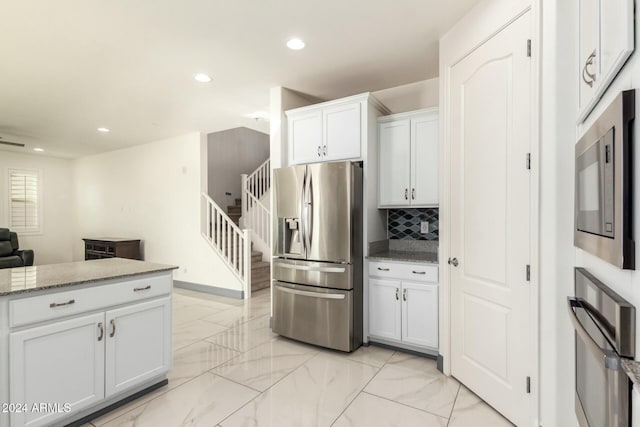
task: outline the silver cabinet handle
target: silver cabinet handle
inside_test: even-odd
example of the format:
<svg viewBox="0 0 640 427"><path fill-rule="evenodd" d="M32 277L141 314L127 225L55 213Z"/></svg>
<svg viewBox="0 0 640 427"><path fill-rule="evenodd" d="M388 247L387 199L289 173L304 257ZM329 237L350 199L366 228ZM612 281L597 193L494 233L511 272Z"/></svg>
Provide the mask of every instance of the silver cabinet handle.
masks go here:
<svg viewBox="0 0 640 427"><path fill-rule="evenodd" d="M390 270L389 268L385 268L377 267L378 270L383 271L390 271Z"/></svg>
<svg viewBox="0 0 640 427"><path fill-rule="evenodd" d="M412 271L413 274L424 275L427 273L424 271Z"/></svg>
<svg viewBox="0 0 640 427"><path fill-rule="evenodd" d="M104 336L104 327L102 322L99 322L98 325L99 334L98 338L98 342L102 340Z"/></svg>
<svg viewBox="0 0 640 427"><path fill-rule="evenodd" d="M396 290L395 294L396 300L399 300L399 290L397 287Z"/></svg>
<svg viewBox="0 0 640 427"><path fill-rule="evenodd" d="M150 289L151 287L151 285L147 285L146 287L134 288L133 290L134 292L138 292Z"/></svg>
<svg viewBox="0 0 640 427"><path fill-rule="evenodd" d="M405 200L408 200L408 190L409 189L405 188L404 193Z"/></svg>
<svg viewBox="0 0 640 427"><path fill-rule="evenodd" d="M116 328L115 321L113 318L110 322L112 330L111 328L111 330L110 337L113 338L116 332Z"/></svg>
<svg viewBox="0 0 640 427"><path fill-rule="evenodd" d="M318 157L321 157L321 146L319 145L317 149L317 153Z"/></svg>
<svg viewBox="0 0 640 427"><path fill-rule="evenodd" d="M323 147L323 155L325 155L326 157L327 153L327 147L325 144Z"/></svg>
<svg viewBox="0 0 640 427"><path fill-rule="evenodd" d="M415 188L412 188L411 195L412 200L415 200Z"/></svg>
<svg viewBox="0 0 640 427"><path fill-rule="evenodd" d="M449 258L448 260L448 264L453 266L456 267L459 265L457 258L453 257L455 258Z"/></svg>
<svg viewBox="0 0 640 427"><path fill-rule="evenodd" d="M596 50L594 50L589 56L586 61L583 70L582 77L584 82L590 87L592 87L596 80L596 76L595 73L590 72L589 67L593 65L595 60L596 54Z"/></svg>
<svg viewBox="0 0 640 427"><path fill-rule="evenodd" d="M407 301L407 289L403 289L403 301Z"/></svg>
<svg viewBox="0 0 640 427"><path fill-rule="evenodd" d="M51 309L52 308L59 307L69 305L71 305L75 303L75 299L72 299L68 301L63 303L52 303L49 305Z"/></svg>
<svg viewBox="0 0 640 427"><path fill-rule="evenodd" d="M345 294L330 294L317 292L313 292L293 289L287 288L286 287L278 286L278 290L288 293L296 295L307 296L315 298L323 299L344 300L345 298Z"/></svg>

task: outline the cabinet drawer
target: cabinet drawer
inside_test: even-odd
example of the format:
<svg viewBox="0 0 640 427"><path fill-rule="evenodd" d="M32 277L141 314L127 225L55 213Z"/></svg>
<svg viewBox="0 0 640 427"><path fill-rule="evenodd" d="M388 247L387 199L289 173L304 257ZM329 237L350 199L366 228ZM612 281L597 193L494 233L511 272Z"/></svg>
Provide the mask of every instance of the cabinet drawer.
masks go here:
<svg viewBox="0 0 640 427"><path fill-rule="evenodd" d="M10 328L72 315L116 305L133 302L170 293L172 288L172 274L164 274L160 276L146 276L80 289L75 289L19 299L10 301Z"/></svg>
<svg viewBox="0 0 640 427"><path fill-rule="evenodd" d="M438 282L438 265L420 264L414 264L379 261L369 261L369 275L371 276L387 278L435 283Z"/></svg>

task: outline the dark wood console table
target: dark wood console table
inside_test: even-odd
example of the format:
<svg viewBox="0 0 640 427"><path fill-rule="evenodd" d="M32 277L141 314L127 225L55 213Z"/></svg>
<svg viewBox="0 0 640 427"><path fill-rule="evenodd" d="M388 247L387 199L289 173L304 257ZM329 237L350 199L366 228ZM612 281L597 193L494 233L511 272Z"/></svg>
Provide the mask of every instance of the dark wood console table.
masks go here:
<svg viewBox="0 0 640 427"><path fill-rule="evenodd" d="M85 260L108 258L118 257L138 260L142 260L140 252L140 240L138 239L110 238L83 238L85 245Z"/></svg>

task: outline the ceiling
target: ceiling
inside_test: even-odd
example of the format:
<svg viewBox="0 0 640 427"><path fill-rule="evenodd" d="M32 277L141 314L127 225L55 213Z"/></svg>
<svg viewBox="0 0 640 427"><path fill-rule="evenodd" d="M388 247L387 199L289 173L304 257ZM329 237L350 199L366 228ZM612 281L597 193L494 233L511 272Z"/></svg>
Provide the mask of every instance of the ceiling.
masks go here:
<svg viewBox="0 0 640 427"><path fill-rule="evenodd" d="M438 39L479 0L183 0L179 1L137 0L22 0L18 1L2 0L2 35L0 39L0 136L3 141L27 143L26 152L37 146L46 149L44 155L78 157L157 140L193 131L210 132L241 126L268 132L268 124L245 116L256 111L269 111L269 87L284 86L320 99L331 99L362 92L378 90L434 77L438 75ZM308 46L299 52L286 49L285 42L293 36L302 38ZM212 83L197 83L192 76L201 71L213 77ZM95 131L100 126L112 130L105 134Z"/></svg>

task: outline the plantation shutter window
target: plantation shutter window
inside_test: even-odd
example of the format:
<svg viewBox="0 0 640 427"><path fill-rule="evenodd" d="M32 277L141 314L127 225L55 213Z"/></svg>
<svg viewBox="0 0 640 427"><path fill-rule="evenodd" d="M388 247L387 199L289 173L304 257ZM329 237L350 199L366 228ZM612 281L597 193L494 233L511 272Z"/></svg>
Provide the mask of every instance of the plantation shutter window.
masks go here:
<svg viewBox="0 0 640 427"><path fill-rule="evenodd" d="M10 198L9 205L10 227L12 230L22 232L39 232L41 224L40 217L40 179L38 171L16 170L9 170L9 194Z"/></svg>

